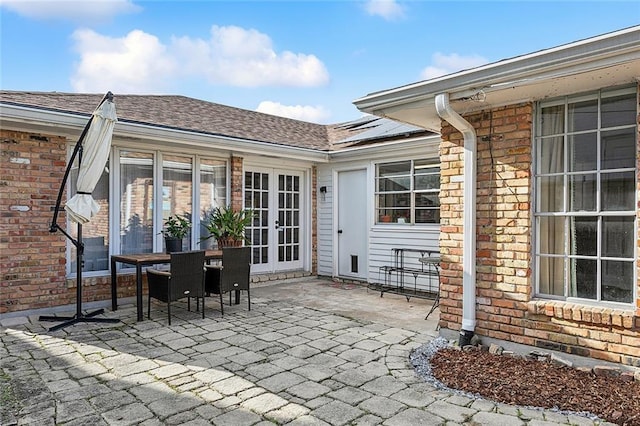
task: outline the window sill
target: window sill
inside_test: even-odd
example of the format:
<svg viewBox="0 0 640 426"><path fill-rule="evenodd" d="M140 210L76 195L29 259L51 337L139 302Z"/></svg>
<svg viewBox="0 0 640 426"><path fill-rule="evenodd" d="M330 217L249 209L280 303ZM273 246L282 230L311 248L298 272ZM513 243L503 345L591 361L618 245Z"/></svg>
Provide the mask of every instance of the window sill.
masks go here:
<svg viewBox="0 0 640 426"><path fill-rule="evenodd" d="M640 313L635 311L631 308L627 310L604 307L589 306L563 301L540 300L528 301L527 308L529 313L537 315L544 315L548 317L604 326L612 326L624 329L633 330L640 328Z"/></svg>

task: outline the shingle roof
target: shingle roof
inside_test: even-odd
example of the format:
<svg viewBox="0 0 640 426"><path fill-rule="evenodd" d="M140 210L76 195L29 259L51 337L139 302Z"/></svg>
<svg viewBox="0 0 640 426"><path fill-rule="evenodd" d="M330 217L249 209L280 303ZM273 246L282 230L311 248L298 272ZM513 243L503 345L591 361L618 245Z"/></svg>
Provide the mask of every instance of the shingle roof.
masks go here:
<svg viewBox="0 0 640 426"><path fill-rule="evenodd" d="M177 95L122 95L114 94L119 121L242 139L295 147L327 151L344 148L357 144L378 143L385 140L400 139L419 133L429 133L422 129L407 126L390 120L369 115L354 121L329 125L323 125L266 114ZM0 90L0 102L32 108L71 113L77 113L89 116L101 101L105 94L88 94L53 92L14 91Z"/></svg>
<svg viewBox="0 0 640 426"><path fill-rule="evenodd" d="M207 134L219 135L282 145L325 150L330 148L327 126L257 112L175 95L122 95L114 94L119 121L139 123ZM84 94L53 92L0 91L0 102L72 113L91 114L103 98L105 94Z"/></svg>

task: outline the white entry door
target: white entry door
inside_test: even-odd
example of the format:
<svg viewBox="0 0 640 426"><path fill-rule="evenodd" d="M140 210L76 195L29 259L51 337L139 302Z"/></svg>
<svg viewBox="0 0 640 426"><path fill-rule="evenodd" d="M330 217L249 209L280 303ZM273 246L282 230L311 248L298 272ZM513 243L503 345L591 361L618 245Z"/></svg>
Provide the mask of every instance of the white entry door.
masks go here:
<svg viewBox="0 0 640 426"><path fill-rule="evenodd" d="M337 208L338 214L337 232L338 260L338 276L347 277L361 279L366 279L368 262L367 249L367 200L366 169L361 170L345 171L338 173L338 204Z"/></svg>
<svg viewBox="0 0 640 426"><path fill-rule="evenodd" d="M255 213L254 223L247 229L252 251L252 272L273 272L303 268L304 226L303 177L303 172L269 169L246 169L244 177L244 194L245 208L252 209Z"/></svg>

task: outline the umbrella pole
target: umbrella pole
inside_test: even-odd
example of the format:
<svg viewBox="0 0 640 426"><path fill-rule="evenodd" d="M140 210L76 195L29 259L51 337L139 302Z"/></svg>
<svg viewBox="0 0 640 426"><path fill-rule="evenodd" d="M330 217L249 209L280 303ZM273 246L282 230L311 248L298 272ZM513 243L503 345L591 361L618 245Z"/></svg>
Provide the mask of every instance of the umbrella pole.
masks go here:
<svg viewBox="0 0 640 426"><path fill-rule="evenodd" d="M79 322L95 322L116 323L121 321L119 319L107 318L95 318L95 316L104 313L104 309L100 309L83 315L82 308L82 270L84 263L84 244L82 240L82 225L78 223L77 236L76 240L57 223L57 219L65 186L76 156L78 156L78 165L82 160L82 143L91 123L93 115L83 130L83 131L75 147L62 181L55 208L52 222L49 230L52 234L60 230L72 243L76 248L76 270L77 274L76 287L76 313L73 317L50 316L40 316L39 321L63 321L62 323L49 328L49 331L54 331ZM108 93L103 99L101 103L105 101L109 95Z"/></svg>

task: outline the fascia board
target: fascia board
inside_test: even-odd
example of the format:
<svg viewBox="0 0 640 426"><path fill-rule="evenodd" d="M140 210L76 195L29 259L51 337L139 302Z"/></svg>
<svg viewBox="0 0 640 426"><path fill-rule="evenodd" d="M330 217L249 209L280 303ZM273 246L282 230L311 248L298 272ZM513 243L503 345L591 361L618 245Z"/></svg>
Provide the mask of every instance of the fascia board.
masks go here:
<svg viewBox="0 0 640 426"><path fill-rule="evenodd" d="M374 114L380 109L392 107L409 102L414 103L430 102L439 93L449 93L452 100L460 99L476 91L506 86L531 79L538 81L544 78L554 78L598 69L640 59L640 25L612 34L605 35L513 58L441 77L371 94L353 101L356 107L362 111Z"/></svg>
<svg viewBox="0 0 640 426"><path fill-rule="evenodd" d="M142 142L153 141L154 145L162 144L175 147L190 147L204 149L215 149L234 153L238 155L247 154L310 161L321 163L328 161L328 154L324 151L279 145L218 135L212 135L146 125L119 120L114 129L113 140L126 139ZM0 126L7 128L21 129L25 126L49 133L53 133L72 138L79 136L89 117L76 114L72 114L0 103Z"/></svg>
<svg viewBox="0 0 640 426"><path fill-rule="evenodd" d="M65 136L75 137L80 135L90 116L89 115L83 116L76 114L63 113L34 108L28 108L0 102L0 125L4 128L15 128L25 126L28 128L35 128L40 131L51 132Z"/></svg>

